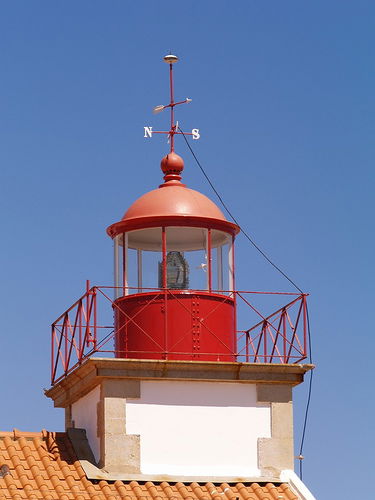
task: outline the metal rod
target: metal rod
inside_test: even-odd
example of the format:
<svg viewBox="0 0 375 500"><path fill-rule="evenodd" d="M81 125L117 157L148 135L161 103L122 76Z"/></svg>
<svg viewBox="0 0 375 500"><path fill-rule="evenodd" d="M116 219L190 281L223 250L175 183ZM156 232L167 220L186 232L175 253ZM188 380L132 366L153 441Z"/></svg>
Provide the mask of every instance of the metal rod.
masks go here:
<svg viewBox="0 0 375 500"><path fill-rule="evenodd" d="M264 358L264 362L267 362L267 329L268 323L266 322L264 322L263 329L263 333L262 331L263 336L263 340Z"/></svg>
<svg viewBox="0 0 375 500"><path fill-rule="evenodd" d="M191 136L195 134L187 132L179 132L175 131L174 134L175 135L191 135ZM152 133L155 134L166 134L170 135L170 131L154 131L153 129ZM174 106L178 104L177 102Z"/></svg>
<svg viewBox="0 0 375 500"><path fill-rule="evenodd" d="M168 316L167 312L168 308L168 301L167 278L167 260L166 256L167 252L167 245L166 228L162 226L162 281L164 293L164 351L163 358L168 359L167 351L168 352L167 346L168 342Z"/></svg>
<svg viewBox="0 0 375 500"><path fill-rule="evenodd" d="M119 284L119 235L117 235L114 239L114 288L115 286L114 293L114 297L116 300L119 296L119 288L118 290Z"/></svg>
<svg viewBox="0 0 375 500"><path fill-rule="evenodd" d="M82 301L81 299L78 305L79 323L79 360L81 360L82 354Z"/></svg>
<svg viewBox="0 0 375 500"><path fill-rule="evenodd" d="M229 275L229 290L234 291L235 282L234 271L234 237L232 237L232 239L231 243L229 247L228 257Z"/></svg>
<svg viewBox="0 0 375 500"><path fill-rule="evenodd" d="M97 302L96 291L96 287L94 287L92 292L93 296L92 298L94 307L94 334L93 345L95 350L96 350L97 338Z"/></svg>
<svg viewBox="0 0 375 500"><path fill-rule="evenodd" d="M129 291L128 288L128 233L123 233L123 257L122 261L123 275L123 296L128 295Z"/></svg>
<svg viewBox="0 0 375 500"><path fill-rule="evenodd" d="M167 260L166 255L167 249L166 234L166 230L164 226L162 229L162 286L164 289L167 288Z"/></svg>
<svg viewBox="0 0 375 500"><path fill-rule="evenodd" d="M59 341L57 349L56 357L54 361L54 367L52 379L52 384L56 379L56 373L58 365L59 359L63 365L64 362L63 357L62 351L61 353L61 348L63 337L63 332L61 332ZM55 324L53 324L52 327L53 327L54 335L55 337Z"/></svg>
<svg viewBox="0 0 375 500"><path fill-rule="evenodd" d="M66 325L69 317L67 313L64 319L63 330L64 333L65 331L64 340L64 358L65 370L67 366L68 352L68 342L67 331L67 327Z"/></svg>
<svg viewBox="0 0 375 500"><path fill-rule="evenodd" d="M54 368L54 346L55 328L53 323L51 326L51 384L53 384L54 380L55 371L56 371Z"/></svg>
<svg viewBox="0 0 375 500"><path fill-rule="evenodd" d="M207 286L210 293L212 290L212 261L211 240L211 229L209 228L206 232L206 237L207 257Z"/></svg>
<svg viewBox="0 0 375 500"><path fill-rule="evenodd" d="M306 356L307 350L307 328L308 324L307 317L307 306L306 295L304 294L302 299L303 305L303 326L304 324L303 330L304 340L303 355ZM312 355L310 351L310 353L309 352L311 358Z"/></svg>
<svg viewBox="0 0 375 500"><path fill-rule="evenodd" d="M247 332L245 332L245 356L246 362L249 362L249 344L248 346L249 340L249 333Z"/></svg>
<svg viewBox="0 0 375 500"><path fill-rule="evenodd" d="M280 331L282 323L283 316L281 315L279 319L278 328L277 326L276 335L274 339L271 331L269 327L268 331L273 343L272 351L271 352L270 359L273 358L275 350L278 352L277 345L278 339L281 334ZM284 337L284 342L285 340L285 335Z"/></svg>
<svg viewBox="0 0 375 500"><path fill-rule="evenodd" d="M287 349L287 342L286 337L287 333L286 318L286 310L284 309L282 313L283 325L283 343L284 359L284 363L286 363L287 359L287 353L286 355Z"/></svg>
<svg viewBox="0 0 375 500"><path fill-rule="evenodd" d="M73 346L74 346L76 350L76 346L75 337L77 326L79 312L77 308L73 329L70 320L68 316L68 322L67 320L68 327L68 331L72 332L71 333L71 337L68 355L66 364L67 370L69 367L72 352L73 350Z"/></svg>
<svg viewBox="0 0 375 500"><path fill-rule="evenodd" d="M301 304L298 311L297 316L294 327L293 332L292 338L290 342L287 358L287 362L288 362L291 354L292 349L294 346L294 339L295 339L298 326L301 314L301 311L303 307L303 303L301 300ZM302 299L303 301L303 297L302 295Z"/></svg>
<svg viewBox="0 0 375 500"><path fill-rule="evenodd" d="M87 328L85 329L89 328L89 292L88 294L90 287L90 281L88 280L86 280L86 322Z"/></svg>
<svg viewBox="0 0 375 500"><path fill-rule="evenodd" d="M171 124L170 128L171 130L170 135L171 133L170 142L170 148L171 152L174 152L174 135L175 131L174 120L174 98L173 77L173 65L174 64L170 63L170 97L171 117Z"/></svg>
<svg viewBox="0 0 375 500"><path fill-rule="evenodd" d="M232 278L231 286L228 287L233 290L234 310L233 317L233 321L234 327L233 325L234 333L234 340L235 350L237 353L237 294L235 291L235 257L234 246L235 238L233 234L230 250L231 250L231 262L232 270L231 274Z"/></svg>

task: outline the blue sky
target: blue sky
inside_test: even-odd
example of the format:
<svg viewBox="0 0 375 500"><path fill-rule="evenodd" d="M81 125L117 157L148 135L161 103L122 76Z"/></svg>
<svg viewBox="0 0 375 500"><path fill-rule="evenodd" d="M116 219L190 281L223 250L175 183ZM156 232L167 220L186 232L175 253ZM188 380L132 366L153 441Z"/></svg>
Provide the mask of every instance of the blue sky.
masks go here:
<svg viewBox="0 0 375 500"><path fill-rule="evenodd" d="M4 404L0 417L1 430L63 429L63 411L53 408L41 390L49 385L49 324L83 292L86 278L97 284L112 284L112 247L104 229L119 218L136 197L160 184L159 160L168 151L164 138L143 139L143 125L153 125L155 129L167 124L167 116L151 114L152 107L168 100L168 74L161 57L171 49L182 59L176 68L176 98L192 97L193 102L177 112L182 129L200 128L202 138L192 144L210 178L246 231L301 288L312 295L309 299L316 370L305 448L304 480L319 499L369 496L367 479L372 472L374 392L372 367L373 337L373 227L375 74L373 52L375 40L375 4L371 1L227 1L184 2L76 1L1 1L0 32L0 138L2 241L1 251L2 359L0 369ZM290 285L240 236L237 243L237 280L241 289L293 291ZM181 139L175 149L185 158L185 183L215 199ZM307 390L307 383L297 389L295 420L298 445Z"/></svg>

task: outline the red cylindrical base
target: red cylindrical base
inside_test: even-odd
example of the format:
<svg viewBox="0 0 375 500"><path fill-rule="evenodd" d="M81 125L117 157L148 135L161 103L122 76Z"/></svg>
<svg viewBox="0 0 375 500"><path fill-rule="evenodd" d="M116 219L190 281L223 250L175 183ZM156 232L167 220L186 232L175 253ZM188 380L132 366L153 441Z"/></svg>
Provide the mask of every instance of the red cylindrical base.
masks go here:
<svg viewBox="0 0 375 500"><path fill-rule="evenodd" d="M115 357L120 358L189 360L221 361L235 361L236 344L235 325L235 309L233 299L227 296L202 292L174 291L144 293L125 296L118 299L114 302L115 330Z"/></svg>

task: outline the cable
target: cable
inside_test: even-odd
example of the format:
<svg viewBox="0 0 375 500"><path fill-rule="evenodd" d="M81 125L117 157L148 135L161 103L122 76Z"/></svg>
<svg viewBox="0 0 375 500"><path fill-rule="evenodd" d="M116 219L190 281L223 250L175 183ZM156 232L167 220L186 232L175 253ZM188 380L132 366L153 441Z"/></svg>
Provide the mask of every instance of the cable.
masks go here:
<svg viewBox="0 0 375 500"><path fill-rule="evenodd" d="M313 377L313 370L310 370L310 376L308 392L307 400L304 419L299 455L300 467L299 465L300 474L300 478L302 481L303 472L302 474L303 449L308 418L309 410L311 400ZM306 306L307 318L308 335L309 351L309 358L310 364L313 364L312 357L312 351L311 336L310 327L309 312Z"/></svg>
<svg viewBox="0 0 375 500"><path fill-rule="evenodd" d="M184 140L201 171L224 208L233 221L239 226L241 231L248 240L269 263L279 272L302 294L304 294L300 287L279 268L260 248L240 225L229 209L209 178L198 159L188 141L184 133L180 127L177 127L183 136ZM303 457L302 455L307 425L307 424L312 392L313 370L310 370L310 378L306 406L299 454L300 468L300 478L302 481L302 463ZM308 338L309 348L309 359L311 365L312 363L311 335L310 328L310 323L308 309L306 309L307 315Z"/></svg>
<svg viewBox="0 0 375 500"><path fill-rule="evenodd" d="M303 292L292 279L287 276L287 274L282 271L260 248L252 239L244 229L240 225L229 209L209 178L198 159L190 145L184 133L180 127L177 127L183 136L186 143L191 153L204 176L214 192L220 201L225 210L235 223L239 226L242 233L248 240L268 262L280 273L301 293Z"/></svg>

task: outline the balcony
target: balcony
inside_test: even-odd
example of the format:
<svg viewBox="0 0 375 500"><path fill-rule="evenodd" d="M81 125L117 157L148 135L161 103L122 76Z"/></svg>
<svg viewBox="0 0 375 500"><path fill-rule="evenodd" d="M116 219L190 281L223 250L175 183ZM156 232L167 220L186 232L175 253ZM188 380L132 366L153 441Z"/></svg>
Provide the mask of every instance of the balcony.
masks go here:
<svg viewBox="0 0 375 500"><path fill-rule="evenodd" d="M204 359L207 353L195 350L191 352L178 350L178 342L172 345L167 342L164 346L158 343L146 329L137 322L138 310L134 315L129 315L119 307L118 302L114 297L136 294L143 298L142 313L153 312L156 299L166 315L173 301L175 314L191 314L179 296L181 292L171 289L138 289L126 287L88 286L86 292L52 324L51 341L51 385L56 384L86 360L100 352L101 357L154 358L156 353L158 359L187 359L193 361ZM199 319L198 328L207 336L217 337L209 319L229 302L234 303L235 311L233 325L228 332L228 339L235 333L235 342L229 342L217 354L213 360L221 362L291 364L299 363L307 358L308 334L307 307L307 294L272 292L231 291L226 292L220 291L210 311L205 311ZM136 326L141 336L149 341L144 343L149 346L151 338L152 351L115 351L115 336L126 335L127 324ZM197 325L196 313L191 319L191 327L181 332L182 338L196 333ZM162 324L162 337L168 339L168 321ZM117 315L117 324L121 325L116 333L113 324L113 314ZM207 291L190 290L185 292L198 295ZM226 343L220 339L221 345Z"/></svg>

